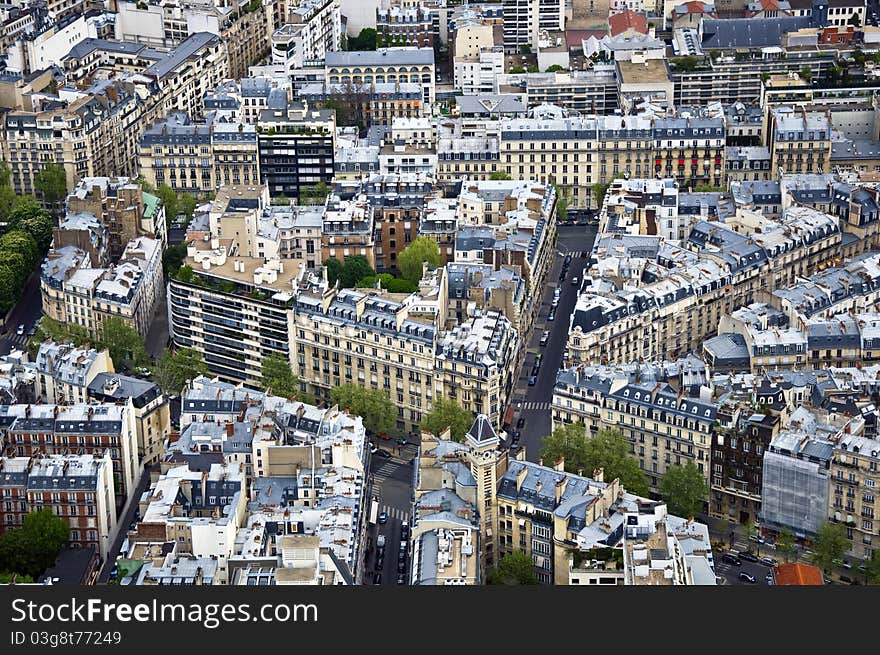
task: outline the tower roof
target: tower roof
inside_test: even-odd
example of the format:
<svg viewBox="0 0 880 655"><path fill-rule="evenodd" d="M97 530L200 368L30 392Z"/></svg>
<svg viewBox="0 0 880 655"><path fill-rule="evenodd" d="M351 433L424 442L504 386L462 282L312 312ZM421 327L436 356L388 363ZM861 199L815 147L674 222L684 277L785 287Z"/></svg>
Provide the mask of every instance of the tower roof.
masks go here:
<svg viewBox="0 0 880 655"><path fill-rule="evenodd" d="M479 413L467 434L467 439L472 445L476 446L493 445L499 443L499 438L487 416Z"/></svg>

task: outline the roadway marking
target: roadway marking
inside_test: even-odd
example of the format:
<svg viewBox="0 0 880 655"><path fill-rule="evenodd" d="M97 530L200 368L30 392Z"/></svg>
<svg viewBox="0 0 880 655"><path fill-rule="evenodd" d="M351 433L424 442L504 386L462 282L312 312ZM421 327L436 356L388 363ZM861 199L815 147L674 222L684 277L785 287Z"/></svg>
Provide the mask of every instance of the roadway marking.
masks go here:
<svg viewBox="0 0 880 655"><path fill-rule="evenodd" d="M395 507L388 506L383 504L380 509L381 511L386 512L389 518L394 518L400 521L408 521L410 517L408 511Z"/></svg>
<svg viewBox="0 0 880 655"><path fill-rule="evenodd" d="M524 410L547 411L551 409L552 403L548 402L527 401L522 403L522 409Z"/></svg>

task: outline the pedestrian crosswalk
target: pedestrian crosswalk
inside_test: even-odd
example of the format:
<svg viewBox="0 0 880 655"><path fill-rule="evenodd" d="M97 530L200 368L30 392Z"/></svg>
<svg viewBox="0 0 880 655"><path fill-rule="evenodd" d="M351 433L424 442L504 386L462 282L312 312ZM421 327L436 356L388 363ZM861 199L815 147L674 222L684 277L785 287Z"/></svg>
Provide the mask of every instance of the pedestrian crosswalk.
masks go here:
<svg viewBox="0 0 880 655"><path fill-rule="evenodd" d="M25 347L30 337L26 336L28 334L18 335L14 330L10 335L6 337L6 341L10 344L10 348L18 348L20 349Z"/></svg>
<svg viewBox="0 0 880 655"><path fill-rule="evenodd" d="M382 505L379 511L386 512L389 518L393 518L402 521L409 521L410 515L408 511L400 508Z"/></svg>
<svg viewBox="0 0 880 655"><path fill-rule="evenodd" d="M549 411L551 408L551 402L526 401L522 403L522 410L543 411Z"/></svg>
<svg viewBox="0 0 880 655"><path fill-rule="evenodd" d="M395 456L386 460L372 475L374 483L382 482L390 477L401 466L408 463L408 460Z"/></svg>

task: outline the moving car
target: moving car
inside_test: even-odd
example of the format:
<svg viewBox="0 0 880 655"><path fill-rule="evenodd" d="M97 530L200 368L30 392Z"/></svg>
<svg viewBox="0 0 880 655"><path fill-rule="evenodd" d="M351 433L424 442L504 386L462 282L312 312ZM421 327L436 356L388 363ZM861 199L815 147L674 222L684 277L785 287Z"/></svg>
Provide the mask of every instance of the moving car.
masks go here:
<svg viewBox="0 0 880 655"><path fill-rule="evenodd" d="M578 285L579 279L578 277L573 277L572 280L571 284L574 286Z"/></svg>
<svg viewBox="0 0 880 655"><path fill-rule="evenodd" d="M376 454L378 450L377 446L371 442L370 449L371 454Z"/></svg>
<svg viewBox="0 0 880 655"><path fill-rule="evenodd" d="M21 336L25 334L25 326L22 324L18 326L16 333L17 335Z"/></svg>
<svg viewBox="0 0 880 655"><path fill-rule="evenodd" d="M535 386L535 385L537 381L537 377L533 375L529 377L528 382L528 386Z"/></svg>
<svg viewBox="0 0 880 655"><path fill-rule="evenodd" d="M739 579L740 579L751 584L756 584L756 578L752 575L742 570L739 574Z"/></svg>
<svg viewBox="0 0 880 655"><path fill-rule="evenodd" d="M392 454L385 450L377 449L376 456L384 458L391 458Z"/></svg>
<svg viewBox="0 0 880 655"><path fill-rule="evenodd" d="M388 515L387 512L383 511L378 516L378 523L383 524L387 523L388 519Z"/></svg>

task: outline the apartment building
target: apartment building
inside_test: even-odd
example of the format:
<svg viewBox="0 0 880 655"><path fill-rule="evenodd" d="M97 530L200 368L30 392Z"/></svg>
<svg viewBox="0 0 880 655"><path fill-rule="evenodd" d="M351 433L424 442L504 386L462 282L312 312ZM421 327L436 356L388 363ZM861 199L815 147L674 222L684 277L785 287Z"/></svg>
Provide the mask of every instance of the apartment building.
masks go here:
<svg viewBox="0 0 880 655"><path fill-rule="evenodd" d="M880 440L862 435L845 434L835 441L830 473L829 520L846 524L847 534L852 543L849 552L853 557L869 560L880 543L880 532L875 515L877 478L880 465Z"/></svg>
<svg viewBox="0 0 880 655"><path fill-rule="evenodd" d="M259 167L262 183L267 184L272 197L284 196L288 198L299 198L305 188L314 186L322 182L329 184L332 180L334 172L335 132L335 115L333 111L313 109L306 103L287 105L285 109L268 109L261 112L257 126L259 154Z"/></svg>
<svg viewBox="0 0 880 655"><path fill-rule="evenodd" d="M124 177L88 177L81 180L66 198L68 214L80 213L96 217L107 234L108 255L113 262L123 255L126 245L137 237L144 236L160 241L164 250L167 240L167 229L165 209L158 197L143 191L139 185ZM103 258L97 258L94 253L90 253L92 261L99 262ZM60 231L66 231L63 221ZM54 235L59 238L59 230Z"/></svg>
<svg viewBox="0 0 880 655"><path fill-rule="evenodd" d="M348 199L343 199L334 193L328 197L323 218L321 245L321 256L324 261L333 258L343 264L347 256L358 255L365 257L372 268L376 268L375 217L368 198L365 194L361 193Z"/></svg>
<svg viewBox="0 0 880 655"><path fill-rule="evenodd" d="M341 47L341 24L339 3L335 0L313 0L306 2L302 2L296 7L290 7L285 24L274 31L271 36L273 63L285 65L290 70L312 67L323 63L326 52L340 51Z"/></svg>
<svg viewBox="0 0 880 655"><path fill-rule="evenodd" d="M78 404L69 406L47 405L0 405L0 430L4 451L8 456L29 457L40 453L51 456L74 452L101 457L108 452L112 463L112 489L116 496L116 509L121 508L136 487L142 468L138 460L136 436L129 411L124 407L102 404Z"/></svg>
<svg viewBox="0 0 880 655"><path fill-rule="evenodd" d="M563 31L565 27L565 4L557 0L504 0L503 5L504 45L505 52L518 55L524 46L530 50L538 47L538 38L540 30Z"/></svg>
<svg viewBox="0 0 880 655"><path fill-rule="evenodd" d="M409 6L387 3L376 8L375 22L377 34L377 42L380 47L400 45L421 48L433 48L435 39L435 9L419 4L413 4Z"/></svg>
<svg viewBox="0 0 880 655"><path fill-rule="evenodd" d="M639 462L653 491L657 491L660 480L670 466L692 463L702 472L708 483L709 477L714 424L718 413L718 404L690 394L705 378L705 368L699 360L689 359L681 361L654 365L579 366L562 370L558 374L551 407L555 424L582 422L590 434L606 429L618 430L630 443L630 452Z"/></svg>
<svg viewBox="0 0 880 655"><path fill-rule="evenodd" d="M125 407L133 421L136 438L138 459L146 465L155 464L163 457L164 445L171 432L171 416L169 400L155 383L109 371L98 373L88 384L86 389L89 400L101 403L114 403Z"/></svg>
<svg viewBox="0 0 880 655"><path fill-rule="evenodd" d="M723 184L725 166L725 130L723 118L698 117L658 118L653 121L653 131L655 158L655 172L666 177L674 177L680 186L693 187L700 184L708 184L719 187Z"/></svg>
<svg viewBox="0 0 880 655"><path fill-rule="evenodd" d="M196 123L183 113L173 113L145 130L140 140L138 158L142 178L154 187L166 185L179 193L208 194L224 184L260 184L258 137L256 126L239 123L213 122Z"/></svg>
<svg viewBox="0 0 880 655"><path fill-rule="evenodd" d="M380 272L397 270L397 256L413 241L418 237L420 217L428 197L434 190L434 177L422 174L382 174L376 173L362 178L358 181L337 181L334 193L343 199L351 199L363 195L374 215L375 227L375 269Z"/></svg>
<svg viewBox="0 0 880 655"><path fill-rule="evenodd" d="M244 523L247 495L242 472L231 465L212 464L207 471L192 470L187 466L178 466L161 475L139 499L141 518L134 531L128 533L129 542L146 541L176 542L179 553L187 553L199 558L217 559L216 584L229 584L228 559L233 550L237 530Z"/></svg>
<svg viewBox="0 0 880 655"><path fill-rule="evenodd" d="M85 328L94 336L99 335L104 320L110 316L121 317L142 335L146 335L152 322L156 307L163 294L162 265L162 248L159 241L145 237L138 237L127 244L120 261L107 268L92 268L86 253L73 247L50 251L41 268L41 291L44 313L54 320L64 323L73 323Z"/></svg>
<svg viewBox="0 0 880 655"><path fill-rule="evenodd" d="M92 348L76 348L69 344L61 344L49 341L40 344L34 362L35 370L35 390L37 401L42 403L63 405L70 404L85 404L88 400L88 386L99 375L107 372L114 373L113 363L107 350L98 351Z"/></svg>
<svg viewBox="0 0 880 655"><path fill-rule="evenodd" d="M787 174L798 173L830 173L831 163L831 122L830 115L802 110L792 110L788 108L779 108L772 112L769 130L769 145L771 156L771 170L775 172L780 171Z"/></svg>
<svg viewBox="0 0 880 655"><path fill-rule="evenodd" d="M0 511L0 531L20 527L27 513L47 509L67 522L70 529L68 546L79 549L93 547L104 560L110 552L110 540L115 534L116 523L112 463L109 450L102 454L76 455L72 454L46 455L38 454L28 457L0 457L0 473L5 511Z"/></svg>
<svg viewBox="0 0 880 655"><path fill-rule="evenodd" d="M799 207L776 222L755 214L740 214L733 222L745 227L751 221L759 221L761 232L738 233L733 226L701 219L693 225L686 243L687 252L651 236L638 237L615 235L598 239L593 251L598 263L589 270L571 320L567 355L575 362L628 361L634 358L678 357L689 351L698 351L724 315L754 301L758 292L791 284L796 276L808 274L833 262L839 251L842 236L835 218L805 207ZM652 268L651 282L636 281L635 288L625 288L605 277L602 272L606 265L627 264L621 272L631 277L633 257L643 262L662 261L663 265ZM652 322L645 321L641 316L651 316Z"/></svg>
<svg viewBox="0 0 880 655"><path fill-rule="evenodd" d="M325 62L325 81L328 85L352 83L356 85L378 83L421 83L424 101L432 107L436 99L435 92L435 75L434 48L394 47L392 48L380 48L374 51L326 53Z"/></svg>
<svg viewBox="0 0 880 655"><path fill-rule="evenodd" d="M123 81L114 80L93 84L81 90L73 90L60 102L48 102L33 108L15 109L6 113L3 119L2 157L9 165L11 172L11 185L17 194L35 194L34 178L48 162L62 165L66 174L67 189L71 189L83 178L101 176L134 175L137 166L136 145L144 120L144 106L139 100L133 85Z"/></svg>
<svg viewBox="0 0 880 655"><path fill-rule="evenodd" d="M725 165L725 178L728 182L754 180L769 180L773 174L771 167L772 160L769 149L764 146L726 146L724 159Z"/></svg>

